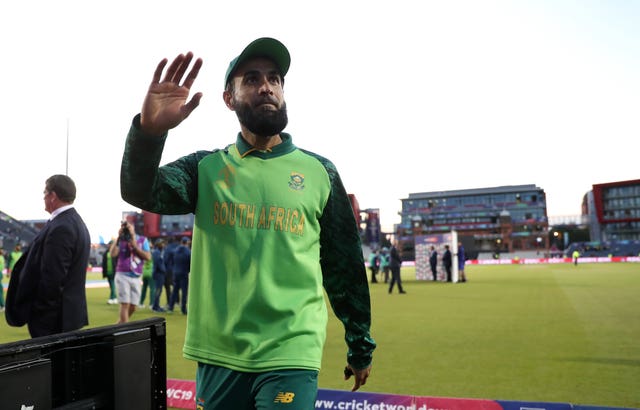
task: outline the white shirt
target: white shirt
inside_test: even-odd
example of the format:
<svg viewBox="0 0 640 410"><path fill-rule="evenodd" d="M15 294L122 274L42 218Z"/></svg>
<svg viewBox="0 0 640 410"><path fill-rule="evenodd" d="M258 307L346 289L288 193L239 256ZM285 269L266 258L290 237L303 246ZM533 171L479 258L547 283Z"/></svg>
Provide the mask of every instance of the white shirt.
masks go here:
<svg viewBox="0 0 640 410"><path fill-rule="evenodd" d="M51 218L50 216L49 221L53 220L56 216L65 211L73 207L72 203L58 208L51 213Z"/></svg>

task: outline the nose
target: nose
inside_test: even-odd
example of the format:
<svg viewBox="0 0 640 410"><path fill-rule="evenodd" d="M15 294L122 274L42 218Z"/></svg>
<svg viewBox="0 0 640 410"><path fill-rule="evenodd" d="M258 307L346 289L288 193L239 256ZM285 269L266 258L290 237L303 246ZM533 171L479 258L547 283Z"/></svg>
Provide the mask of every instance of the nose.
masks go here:
<svg viewBox="0 0 640 410"><path fill-rule="evenodd" d="M273 91L272 86L268 80L267 76L263 77L259 88L259 92L261 95L264 94L272 95Z"/></svg>

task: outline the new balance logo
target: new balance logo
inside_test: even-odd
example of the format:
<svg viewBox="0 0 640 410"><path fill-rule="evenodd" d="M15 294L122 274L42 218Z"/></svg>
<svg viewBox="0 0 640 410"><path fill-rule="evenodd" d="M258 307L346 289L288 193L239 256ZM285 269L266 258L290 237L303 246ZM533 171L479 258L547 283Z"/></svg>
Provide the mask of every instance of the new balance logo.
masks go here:
<svg viewBox="0 0 640 410"><path fill-rule="evenodd" d="M294 398L295 394L290 392L279 392L275 398L273 403L292 403Z"/></svg>

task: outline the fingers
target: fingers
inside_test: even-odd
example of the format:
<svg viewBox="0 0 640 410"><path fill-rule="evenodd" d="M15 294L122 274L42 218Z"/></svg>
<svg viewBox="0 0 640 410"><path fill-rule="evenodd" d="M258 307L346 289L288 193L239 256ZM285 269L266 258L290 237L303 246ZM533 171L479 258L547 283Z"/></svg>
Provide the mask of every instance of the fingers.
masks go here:
<svg viewBox="0 0 640 410"><path fill-rule="evenodd" d="M189 102L182 107L184 118L188 117L193 110L198 107L201 98L203 94L200 92L194 95Z"/></svg>
<svg viewBox="0 0 640 410"><path fill-rule="evenodd" d="M161 82L171 82L179 86L193 59L193 52L188 52L185 54L180 54L171 62ZM191 87L197 76L202 65L202 59L198 58L189 72L182 86L187 88ZM154 74L154 83L159 82L163 71L168 61L167 59L163 59L159 64Z"/></svg>
<svg viewBox="0 0 640 410"><path fill-rule="evenodd" d="M357 391L360 387L366 384L366 380L368 375L361 374L360 372L356 372L355 376L354 385L351 391L353 392Z"/></svg>
<svg viewBox="0 0 640 410"><path fill-rule="evenodd" d="M353 374L354 378L354 385L351 391L353 392L357 391L360 387L365 385L368 377L370 374L371 367L366 368L357 370L348 365L344 371L345 380L349 379Z"/></svg>
<svg viewBox="0 0 640 410"><path fill-rule="evenodd" d="M152 83L153 84L160 82L160 78L165 67L168 61L165 57L157 66L153 76Z"/></svg>
<svg viewBox="0 0 640 410"><path fill-rule="evenodd" d="M189 89L190 89L196 78L202 65L202 58L197 58L192 68L189 72L183 84L183 86Z"/></svg>

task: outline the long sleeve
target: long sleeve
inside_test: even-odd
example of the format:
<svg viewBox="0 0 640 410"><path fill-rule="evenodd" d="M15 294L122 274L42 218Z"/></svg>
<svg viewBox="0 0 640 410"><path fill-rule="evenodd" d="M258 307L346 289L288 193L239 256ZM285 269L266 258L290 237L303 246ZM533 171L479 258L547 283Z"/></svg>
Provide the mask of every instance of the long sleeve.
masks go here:
<svg viewBox="0 0 640 410"><path fill-rule="evenodd" d="M125 201L147 211L163 214L185 214L194 212L197 198L197 169L199 160L210 153L206 151L200 151L181 158L173 162L160 167L160 162L167 135L159 136L151 136L143 134L139 129L139 114L134 119L127 138L121 165L121 195Z"/></svg>
<svg viewBox="0 0 640 410"><path fill-rule="evenodd" d="M321 264L323 275L323 284L334 312L345 328L345 340L348 346L347 362L359 369L369 366L372 360L372 353L376 345L370 334L371 317L369 292L361 244L351 205L336 169L330 162L325 162L325 167L329 174L331 182L331 193L321 219Z"/></svg>

